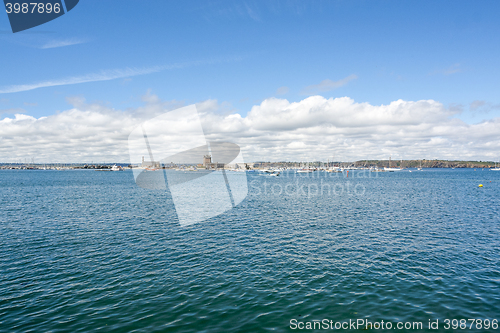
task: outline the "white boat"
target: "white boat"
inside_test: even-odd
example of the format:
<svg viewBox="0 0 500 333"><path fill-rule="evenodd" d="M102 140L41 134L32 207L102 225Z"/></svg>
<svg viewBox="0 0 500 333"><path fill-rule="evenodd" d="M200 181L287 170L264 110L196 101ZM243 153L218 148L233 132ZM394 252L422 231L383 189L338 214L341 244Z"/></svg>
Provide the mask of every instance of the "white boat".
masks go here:
<svg viewBox="0 0 500 333"><path fill-rule="evenodd" d="M325 171L332 173L341 173L342 171L340 167L337 167L335 166L330 169L328 169Z"/></svg>
<svg viewBox="0 0 500 333"><path fill-rule="evenodd" d="M389 159L389 167L384 167L384 171L389 172L400 171L404 169L400 168L395 168L391 167L391 156Z"/></svg>
<svg viewBox="0 0 500 333"><path fill-rule="evenodd" d="M417 170L422 171L422 164L420 159L420 166L421 167L417 168Z"/></svg>
<svg viewBox="0 0 500 333"><path fill-rule="evenodd" d="M497 167L497 163L495 161L495 168L492 168L489 170L494 171L500 171L500 168Z"/></svg>
<svg viewBox="0 0 500 333"><path fill-rule="evenodd" d="M315 170L309 169L301 169L297 170L297 173L311 173Z"/></svg>
<svg viewBox="0 0 500 333"><path fill-rule="evenodd" d="M123 168L119 166L117 166L116 164L112 166L111 171L123 171Z"/></svg>
<svg viewBox="0 0 500 333"><path fill-rule="evenodd" d="M399 168L385 167L384 166L384 171L388 172L401 171L404 169Z"/></svg>

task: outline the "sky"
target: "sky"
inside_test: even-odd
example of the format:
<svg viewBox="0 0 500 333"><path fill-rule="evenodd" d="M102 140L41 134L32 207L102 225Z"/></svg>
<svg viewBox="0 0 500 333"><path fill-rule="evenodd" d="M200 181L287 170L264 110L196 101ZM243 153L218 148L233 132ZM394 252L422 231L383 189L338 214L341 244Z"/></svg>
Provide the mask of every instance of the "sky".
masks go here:
<svg viewBox="0 0 500 333"><path fill-rule="evenodd" d="M207 140L231 141L240 145L247 161L277 161L384 159L389 157L407 159L500 160L500 39L499 1L237 1L83 0L70 12L50 22L19 33L12 33L7 14L0 14L0 163L33 160L40 162L128 162L127 137L138 124L180 107L196 104Z"/></svg>

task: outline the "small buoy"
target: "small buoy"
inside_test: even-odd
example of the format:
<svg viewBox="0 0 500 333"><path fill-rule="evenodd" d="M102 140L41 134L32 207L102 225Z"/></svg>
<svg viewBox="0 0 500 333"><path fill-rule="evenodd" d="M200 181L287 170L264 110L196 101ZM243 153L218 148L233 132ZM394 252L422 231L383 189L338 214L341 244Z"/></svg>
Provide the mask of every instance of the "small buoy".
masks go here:
<svg viewBox="0 0 500 333"><path fill-rule="evenodd" d="M479 187L483 187L483 184L479 184Z"/></svg>

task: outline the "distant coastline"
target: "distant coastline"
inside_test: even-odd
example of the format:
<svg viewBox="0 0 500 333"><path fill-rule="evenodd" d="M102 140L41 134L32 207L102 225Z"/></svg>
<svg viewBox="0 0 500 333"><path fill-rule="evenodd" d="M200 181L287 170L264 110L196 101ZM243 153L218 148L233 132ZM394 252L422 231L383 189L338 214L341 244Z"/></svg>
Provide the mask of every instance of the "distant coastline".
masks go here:
<svg viewBox="0 0 500 333"><path fill-rule="evenodd" d="M475 161L443 160L424 160L360 160L352 162L340 162L336 161L332 162L322 162L318 161L312 162L263 162L249 163L257 166L258 167L277 167L281 166L292 167L297 167L301 165L306 165L315 167L324 166L358 167L375 167L382 168L386 167L407 168L416 168L420 167L425 168L495 168L496 163L492 161Z"/></svg>
<svg viewBox="0 0 500 333"><path fill-rule="evenodd" d="M282 161L272 162L268 161L250 162L244 163L247 169L277 168L281 167L292 168L297 168L302 166L317 167L329 167L333 166L348 167L373 167L382 168L386 167L407 168L416 168L420 167L425 168L494 168L497 164L492 161L471 161L449 160L424 160L360 160L352 162L342 162L338 161L328 162L317 161L305 162L290 162ZM127 163L99 163L95 164L83 163L0 163L0 170L9 169L48 170L75 169L105 170L110 169L115 165L125 168L130 168L137 167ZM231 163L226 167L231 169ZM171 168L167 166L164 168Z"/></svg>

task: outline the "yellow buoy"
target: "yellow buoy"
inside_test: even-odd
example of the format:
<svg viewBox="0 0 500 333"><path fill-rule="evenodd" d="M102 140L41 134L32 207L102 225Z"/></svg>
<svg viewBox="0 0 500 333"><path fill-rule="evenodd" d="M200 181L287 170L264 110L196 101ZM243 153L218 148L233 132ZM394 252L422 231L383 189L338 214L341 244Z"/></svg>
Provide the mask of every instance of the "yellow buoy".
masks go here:
<svg viewBox="0 0 500 333"><path fill-rule="evenodd" d="M483 187L483 184L479 184L479 187Z"/></svg>

